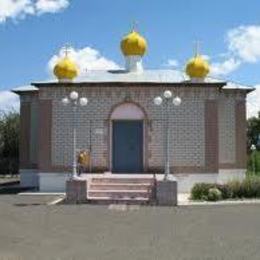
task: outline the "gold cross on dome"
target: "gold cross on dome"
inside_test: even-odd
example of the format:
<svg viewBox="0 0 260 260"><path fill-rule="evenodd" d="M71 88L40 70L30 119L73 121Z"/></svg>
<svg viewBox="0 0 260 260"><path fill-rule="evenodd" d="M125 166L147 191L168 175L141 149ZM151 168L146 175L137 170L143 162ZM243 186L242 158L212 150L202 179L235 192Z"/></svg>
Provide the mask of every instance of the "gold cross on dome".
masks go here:
<svg viewBox="0 0 260 260"><path fill-rule="evenodd" d="M137 31L138 23L136 20L134 20L132 26L132 31Z"/></svg>
<svg viewBox="0 0 260 260"><path fill-rule="evenodd" d="M69 45L68 43L66 44L65 45L62 49L63 49L63 53L65 54L65 57L69 57L68 56L71 50L71 45Z"/></svg>
<svg viewBox="0 0 260 260"><path fill-rule="evenodd" d="M198 56L200 52L201 41L197 40L196 42L195 40L194 47L195 56Z"/></svg>

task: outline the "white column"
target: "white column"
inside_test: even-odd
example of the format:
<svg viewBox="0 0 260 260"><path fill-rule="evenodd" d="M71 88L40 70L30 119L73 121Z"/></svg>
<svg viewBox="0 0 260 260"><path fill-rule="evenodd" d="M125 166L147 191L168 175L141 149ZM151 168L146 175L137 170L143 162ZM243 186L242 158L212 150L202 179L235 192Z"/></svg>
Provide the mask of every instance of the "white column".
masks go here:
<svg viewBox="0 0 260 260"><path fill-rule="evenodd" d="M126 70L129 72L143 72L142 59L142 57L140 56L135 55L133 56L127 56L125 57L126 65Z"/></svg>
<svg viewBox="0 0 260 260"><path fill-rule="evenodd" d="M205 79L203 78L197 78L193 77L189 80L193 83L201 83L205 82Z"/></svg>

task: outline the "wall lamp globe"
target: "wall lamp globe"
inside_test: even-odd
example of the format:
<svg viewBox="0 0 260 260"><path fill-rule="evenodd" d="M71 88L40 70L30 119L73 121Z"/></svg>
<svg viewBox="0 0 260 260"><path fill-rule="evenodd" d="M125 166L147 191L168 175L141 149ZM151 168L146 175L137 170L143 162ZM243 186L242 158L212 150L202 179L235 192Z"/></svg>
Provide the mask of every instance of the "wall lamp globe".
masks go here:
<svg viewBox="0 0 260 260"><path fill-rule="evenodd" d="M161 97L159 96L157 97L155 97L154 100L154 104L158 106L162 104L163 101Z"/></svg>
<svg viewBox="0 0 260 260"><path fill-rule="evenodd" d="M180 105L182 102L181 98L177 96L177 98L176 96L173 100L173 104L176 106L180 106Z"/></svg>
<svg viewBox="0 0 260 260"><path fill-rule="evenodd" d="M77 100L79 95L78 92L74 91L72 91L69 96L72 101L76 101Z"/></svg>
<svg viewBox="0 0 260 260"><path fill-rule="evenodd" d="M66 106L67 105L70 103L69 99L66 97L62 99L62 104Z"/></svg>
<svg viewBox="0 0 260 260"><path fill-rule="evenodd" d="M79 99L79 102L81 106L86 106L88 103L88 99L85 97L83 97Z"/></svg>
<svg viewBox="0 0 260 260"><path fill-rule="evenodd" d="M172 98L173 95L171 91L170 90L166 90L166 92L165 90L163 94L166 99L168 99Z"/></svg>

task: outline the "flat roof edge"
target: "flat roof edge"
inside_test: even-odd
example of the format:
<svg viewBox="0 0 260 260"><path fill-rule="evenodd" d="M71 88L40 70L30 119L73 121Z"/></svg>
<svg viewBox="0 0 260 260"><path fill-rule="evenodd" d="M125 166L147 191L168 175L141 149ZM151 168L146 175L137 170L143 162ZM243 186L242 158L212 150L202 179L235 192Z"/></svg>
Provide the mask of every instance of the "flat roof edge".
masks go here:
<svg viewBox="0 0 260 260"><path fill-rule="evenodd" d="M16 88L9 90L12 92L19 95L19 94L30 93L36 93L40 90L35 86L31 85L27 87L24 87Z"/></svg>
<svg viewBox="0 0 260 260"><path fill-rule="evenodd" d="M252 92L256 90L257 89L253 87L251 88L222 88L223 91L228 91L237 90L246 92L247 94Z"/></svg>
<svg viewBox="0 0 260 260"><path fill-rule="evenodd" d="M101 82L61 82L63 83L57 82L34 82L30 84L37 87L59 86L73 86L86 85L99 86L101 85L109 87L113 87L113 85L142 85L146 86L149 85L158 86L165 85L170 86L168 85L177 86L186 86L184 85L193 86L198 86L205 85L214 87L218 87L222 86L223 87L228 83L224 82L203 82L197 83L184 81L182 82L133 82L127 81L123 82L117 81L109 82L103 81L99 81Z"/></svg>

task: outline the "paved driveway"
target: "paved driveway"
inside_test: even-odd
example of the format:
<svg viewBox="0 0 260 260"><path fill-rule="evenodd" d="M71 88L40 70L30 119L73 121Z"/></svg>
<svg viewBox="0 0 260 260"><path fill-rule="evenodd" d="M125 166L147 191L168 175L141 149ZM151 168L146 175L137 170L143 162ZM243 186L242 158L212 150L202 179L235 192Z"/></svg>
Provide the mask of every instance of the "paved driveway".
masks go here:
<svg viewBox="0 0 260 260"><path fill-rule="evenodd" d="M68 205L52 206L44 205L53 199L53 197L6 196L0 196L0 259L49 259L55 259L118 260L151 260L194 259L198 260L205 259L237 259L260 259L260 206L256 205L212 206L202 206L171 208L147 207L116 207L81 205L77 206Z"/></svg>

